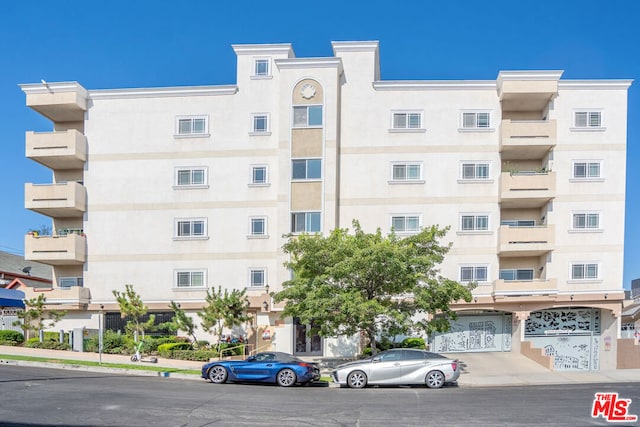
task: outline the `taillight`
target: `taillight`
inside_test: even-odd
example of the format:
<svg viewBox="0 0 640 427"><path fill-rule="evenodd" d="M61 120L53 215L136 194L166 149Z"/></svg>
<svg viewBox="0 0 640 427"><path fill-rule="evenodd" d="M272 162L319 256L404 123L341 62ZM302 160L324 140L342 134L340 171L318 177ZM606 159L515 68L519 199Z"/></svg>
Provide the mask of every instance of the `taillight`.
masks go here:
<svg viewBox="0 0 640 427"><path fill-rule="evenodd" d="M454 372L457 370L457 362L452 362L452 364L451 365Z"/></svg>
<svg viewBox="0 0 640 427"><path fill-rule="evenodd" d="M313 368L313 365L306 363L299 363L299 367L300 366L308 368Z"/></svg>

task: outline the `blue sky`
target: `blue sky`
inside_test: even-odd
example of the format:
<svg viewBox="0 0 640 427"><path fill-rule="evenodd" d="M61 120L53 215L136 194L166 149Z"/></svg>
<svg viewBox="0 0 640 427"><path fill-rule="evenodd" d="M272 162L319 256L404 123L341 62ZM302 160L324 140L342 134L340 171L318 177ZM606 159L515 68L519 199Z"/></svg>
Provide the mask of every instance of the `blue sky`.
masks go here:
<svg viewBox="0 0 640 427"><path fill-rule="evenodd" d="M639 79L640 69L640 2L633 0L615 0L604 5L601 1L581 0L420 1L400 3L379 0L304 2L287 0L272 2L244 1L148 1L4 0L0 14L0 122L3 131L0 146L1 172L0 251L23 254L25 232L49 223L49 219L24 209L24 182L51 183L51 172L25 157L24 131L50 131L52 124L25 106L25 96L17 85L21 83L77 81L88 89L235 84L235 56L230 44L255 43L292 43L297 57L332 56L331 41L379 40L382 80L496 79L499 70L538 69L564 70L563 79ZM632 220L640 217L640 190L637 170L630 166L640 159L640 82L636 81L629 91L626 225L624 286L628 289L631 280L640 276L640 226Z"/></svg>

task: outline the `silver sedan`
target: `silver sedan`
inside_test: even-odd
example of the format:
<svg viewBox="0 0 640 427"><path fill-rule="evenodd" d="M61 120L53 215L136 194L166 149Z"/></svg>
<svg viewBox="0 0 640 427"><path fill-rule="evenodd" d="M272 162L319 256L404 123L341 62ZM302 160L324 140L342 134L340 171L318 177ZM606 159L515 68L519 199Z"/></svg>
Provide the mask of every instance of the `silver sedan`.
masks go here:
<svg viewBox="0 0 640 427"><path fill-rule="evenodd" d="M392 349L379 353L373 357L367 359L346 363L335 368L331 374L332 381L341 385L346 385L352 388L362 388L368 385L410 385L423 384L430 388L441 388L445 383L456 381L460 375L460 370L458 362L438 354L416 349Z"/></svg>

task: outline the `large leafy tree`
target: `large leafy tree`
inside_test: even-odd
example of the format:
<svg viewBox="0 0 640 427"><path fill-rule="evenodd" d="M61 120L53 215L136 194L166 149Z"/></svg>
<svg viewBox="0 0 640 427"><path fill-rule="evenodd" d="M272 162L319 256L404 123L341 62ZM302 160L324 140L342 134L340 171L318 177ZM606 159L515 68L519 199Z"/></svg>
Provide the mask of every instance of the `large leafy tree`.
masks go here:
<svg viewBox="0 0 640 427"><path fill-rule="evenodd" d="M20 320L13 322L13 326L19 326L23 329L26 339L29 339L29 331L37 332L40 330L47 328L51 328L63 318L67 314L66 310L49 310L45 312L46 302L46 297L41 293L38 297L25 300L25 310L18 311L16 315Z"/></svg>
<svg viewBox="0 0 640 427"><path fill-rule="evenodd" d="M132 284L126 284L124 293L116 290L112 291L120 307L121 318L128 319L126 326L127 333L141 336L143 340L145 331L151 329L155 322L155 315L150 315L147 321L143 320L148 310L141 298L135 291Z"/></svg>
<svg viewBox="0 0 640 427"><path fill-rule="evenodd" d="M197 313L202 320L201 325L204 331L209 333L213 332L218 338L218 345L219 345L224 328L231 328L239 326L248 321L251 317L246 313L249 303L244 289L240 290L235 289L230 292L226 289L219 287L217 291L210 288L207 290L206 303L202 310Z"/></svg>
<svg viewBox="0 0 640 427"><path fill-rule="evenodd" d="M471 287L443 277L438 273L438 267L451 246L439 243L449 229L435 226L425 228L418 234L402 238L392 233L386 236L379 229L374 233L364 233L358 222L353 221L354 234L347 229L335 229L328 236L304 234L290 237L283 249L291 258L286 264L293 272L293 278L283 284L283 290L273 295L276 302L285 301L283 316L299 317L302 323L318 325L320 336L348 336L358 333L366 334L375 355L376 350L376 336L380 330L393 330L394 334L421 331L429 334L435 331L447 331L450 319L455 319L455 313L449 307L450 303L460 300L471 301Z"/></svg>

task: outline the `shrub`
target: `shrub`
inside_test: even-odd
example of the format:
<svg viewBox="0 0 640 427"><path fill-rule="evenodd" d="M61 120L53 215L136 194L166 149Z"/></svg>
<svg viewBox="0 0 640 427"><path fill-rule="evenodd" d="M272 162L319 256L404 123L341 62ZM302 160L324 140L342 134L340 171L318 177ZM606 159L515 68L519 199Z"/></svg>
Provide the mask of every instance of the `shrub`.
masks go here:
<svg viewBox="0 0 640 427"><path fill-rule="evenodd" d="M13 343L11 344L3 344L6 345L16 345L24 342L24 336L21 332L17 331L9 330L0 330L0 342Z"/></svg>
<svg viewBox="0 0 640 427"><path fill-rule="evenodd" d="M425 342L423 338L406 338L402 341L401 346L401 347L406 348L412 348L425 349Z"/></svg>
<svg viewBox="0 0 640 427"><path fill-rule="evenodd" d="M168 354L161 356L164 357L173 359L186 360L208 362L212 357L217 357L217 353L213 351L209 350L171 350Z"/></svg>
<svg viewBox="0 0 640 427"><path fill-rule="evenodd" d="M162 344L157 347L158 352L162 357L162 355L175 350L191 350L192 348L191 344L189 343L180 343L182 342L177 343L173 342L175 343L168 343Z"/></svg>
<svg viewBox="0 0 640 427"><path fill-rule="evenodd" d="M129 354L134 345L132 338L126 336L110 330L105 330L103 333L103 353L110 354ZM96 335L84 341L84 349L89 352L99 352L99 336Z"/></svg>
<svg viewBox="0 0 640 427"><path fill-rule="evenodd" d="M70 350L69 344L65 342L61 343L57 341L47 341L39 342L38 340L34 341L30 339L25 345L25 347L34 348L46 349L61 350Z"/></svg>

